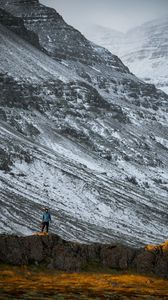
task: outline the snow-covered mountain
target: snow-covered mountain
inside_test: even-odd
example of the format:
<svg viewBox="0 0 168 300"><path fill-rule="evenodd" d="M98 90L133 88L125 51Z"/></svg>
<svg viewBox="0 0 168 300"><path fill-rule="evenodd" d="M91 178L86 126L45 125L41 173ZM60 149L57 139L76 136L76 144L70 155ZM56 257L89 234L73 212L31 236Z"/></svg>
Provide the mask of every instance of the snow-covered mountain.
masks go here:
<svg viewBox="0 0 168 300"><path fill-rule="evenodd" d="M168 153L167 115L168 107L168 96L151 85L143 82L132 74L120 59L103 48L88 41L81 33L65 23L63 19L54 10L39 4L37 0L29 0L1 1L0 50L0 140L0 207L1 213L0 232L32 233L32 228L39 230L43 205L51 207L53 217L52 230L67 239L83 241L98 241L105 242L114 240L134 245L164 240L167 235L167 227Z"/></svg>
<svg viewBox="0 0 168 300"><path fill-rule="evenodd" d="M168 17L164 17L166 18L159 19L145 23L145 24L129 31L125 34L106 28L106 29L99 27L93 26L93 28L88 29L87 28L85 32L87 37L91 40L105 47L120 57L133 73L147 82L155 84L159 88L168 93L168 40L167 36L168 32Z"/></svg>

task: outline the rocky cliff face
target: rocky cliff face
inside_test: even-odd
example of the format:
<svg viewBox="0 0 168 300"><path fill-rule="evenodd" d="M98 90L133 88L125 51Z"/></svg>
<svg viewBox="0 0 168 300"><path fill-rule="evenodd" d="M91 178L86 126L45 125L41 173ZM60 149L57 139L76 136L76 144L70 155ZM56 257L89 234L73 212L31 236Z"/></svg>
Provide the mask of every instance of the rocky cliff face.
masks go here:
<svg viewBox="0 0 168 300"><path fill-rule="evenodd" d="M57 232L64 238L82 241L124 241L128 244L139 245L150 242L159 242L167 237L167 181L168 175L167 136L167 95L157 89L152 85L146 84L131 74L119 59L100 47L92 44L73 28L69 27L57 13L35 2L11 1L1 1L3 18L0 27L0 117L0 135L1 139L0 152L0 207L2 216L0 226L1 231L27 234L39 229L43 205L51 207L53 216L52 231ZM15 27L12 22L19 17L19 28L30 31L38 37L40 47L32 47L32 40L25 41L19 31L13 32ZM49 53L42 41L46 39L51 23L53 26L51 43L54 50L58 45L58 51ZM83 53L82 60L74 50L73 34L77 34L76 45L79 45L79 54ZM69 49L63 39L65 31L69 31ZM65 44L63 59L59 54ZM57 42L57 36L62 46Z"/></svg>
<svg viewBox="0 0 168 300"><path fill-rule="evenodd" d="M70 26L66 24L62 17L53 9L44 6L38 3L40 1L21 1L0 1L1 8L10 14L10 20L13 15L14 21L10 21L10 25L8 19L8 18L3 17L1 22L5 26L7 21L8 28L16 32L16 19L18 20L21 19L20 26L20 30L23 31L23 25L26 30L31 33L38 38L41 49L51 56L56 59L69 59L92 65L94 61L95 62L104 63L106 60L106 64L119 68L123 70L123 72L128 72L128 70L117 57L111 55L110 52L103 48L99 47L99 51L97 51L97 48L90 42L77 30ZM37 46L36 40L34 45Z"/></svg>
<svg viewBox="0 0 168 300"><path fill-rule="evenodd" d="M53 268L64 271L73 272L85 270L89 265L96 264L98 268L107 268L121 270L133 270L139 273L143 273L147 274L152 273L160 276L167 277L168 275L168 247L167 243L157 246L150 246L140 249L132 248L113 243L105 245L97 244L81 244L73 242L67 242L56 235L44 236L32 236L26 237L10 236L0 235L0 263L18 265L39 264L41 263L49 268Z"/></svg>
<svg viewBox="0 0 168 300"><path fill-rule="evenodd" d="M28 41L32 44L39 48L40 48L40 46L38 37L39 36L34 33L30 31L26 28L22 19L18 17L15 17L3 9L0 8L0 17L2 24L3 24L8 28L12 28L13 31L18 34L23 38Z"/></svg>

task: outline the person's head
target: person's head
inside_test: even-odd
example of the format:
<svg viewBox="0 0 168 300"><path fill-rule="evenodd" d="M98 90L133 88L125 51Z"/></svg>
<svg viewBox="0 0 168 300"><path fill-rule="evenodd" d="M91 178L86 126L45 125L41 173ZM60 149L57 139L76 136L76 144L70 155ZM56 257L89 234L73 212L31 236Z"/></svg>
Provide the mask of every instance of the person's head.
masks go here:
<svg viewBox="0 0 168 300"><path fill-rule="evenodd" d="M47 211L48 213L48 208L47 207L44 209L46 213Z"/></svg>

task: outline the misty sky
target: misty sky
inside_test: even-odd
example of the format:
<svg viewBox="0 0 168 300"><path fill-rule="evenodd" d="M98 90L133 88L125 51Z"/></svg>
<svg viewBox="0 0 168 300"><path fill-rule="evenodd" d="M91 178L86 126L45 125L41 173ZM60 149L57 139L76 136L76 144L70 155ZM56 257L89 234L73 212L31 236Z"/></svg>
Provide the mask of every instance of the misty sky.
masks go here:
<svg viewBox="0 0 168 300"><path fill-rule="evenodd" d="M40 0L40 2L48 6L54 7L63 17L65 21L80 30L82 30L90 24L95 24L104 26L112 28L116 30L122 31L126 31L131 28L139 25L147 21L164 16L168 13L168 0Z"/></svg>

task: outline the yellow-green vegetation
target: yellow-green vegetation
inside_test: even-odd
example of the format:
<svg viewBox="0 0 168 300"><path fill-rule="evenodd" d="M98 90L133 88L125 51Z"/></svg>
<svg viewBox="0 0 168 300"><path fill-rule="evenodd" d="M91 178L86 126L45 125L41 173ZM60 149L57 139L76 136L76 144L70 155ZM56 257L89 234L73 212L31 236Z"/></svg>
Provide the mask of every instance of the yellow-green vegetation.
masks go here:
<svg viewBox="0 0 168 300"><path fill-rule="evenodd" d="M95 299L99 300L108 299L144 299L148 300L157 299L168 299L168 280L152 277L127 273L113 272L115 273L100 273L96 272L68 273L58 272L54 270L42 269L35 267L28 267L24 266L18 267L0 265L0 299L4 300L9 299L45 299L49 300L53 299L62 300L67 299L71 300L75 299L88 300Z"/></svg>
<svg viewBox="0 0 168 300"><path fill-rule="evenodd" d="M164 241L166 242L159 244L161 245L152 245L150 244L145 247L146 249L147 250L153 252L158 251L167 252L168 250L168 240Z"/></svg>

